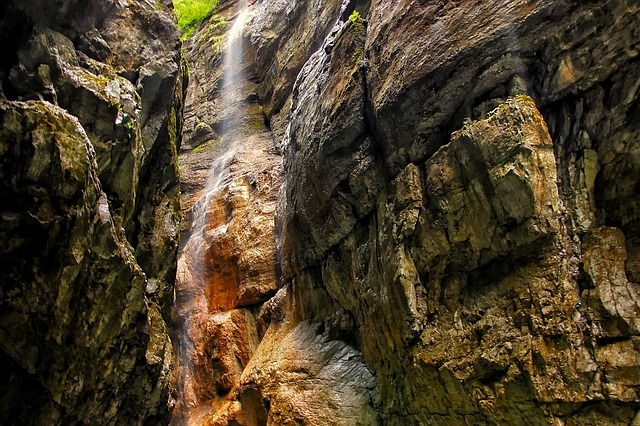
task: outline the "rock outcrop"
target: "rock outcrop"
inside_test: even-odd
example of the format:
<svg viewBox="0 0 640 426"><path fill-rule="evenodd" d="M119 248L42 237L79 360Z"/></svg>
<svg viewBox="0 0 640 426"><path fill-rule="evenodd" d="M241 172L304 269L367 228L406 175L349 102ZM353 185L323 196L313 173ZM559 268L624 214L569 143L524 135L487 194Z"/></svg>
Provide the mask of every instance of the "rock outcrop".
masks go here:
<svg viewBox="0 0 640 426"><path fill-rule="evenodd" d="M637 195L629 189L638 182L633 150L639 134L633 112L638 98L636 64L638 34L630 30L640 18L637 6L621 0L597 4L554 2L496 2L467 4L371 3L360 42L357 21L346 22L328 49L318 50L305 65L294 88L290 126L285 140L286 202L284 209L284 274L300 319L323 322L330 335L355 341L376 379L377 407L384 424L486 423L491 424L630 423L638 408L637 333L634 328L639 287L633 280L637 214ZM356 70L348 58L360 62Z"/></svg>
<svg viewBox="0 0 640 426"><path fill-rule="evenodd" d="M257 169L245 155L229 154L223 138L234 115L222 100L226 34L240 7L228 1L194 35L190 54L198 86L189 95L183 172L189 193L184 204L206 223L187 244L203 235L201 252L184 250L180 288L187 302L197 295L200 305L179 305L178 319L190 330L185 352L192 351L198 379L184 418L195 424L636 424L640 418L640 352L639 345L640 255L638 182L640 5L628 0L585 1L321 1L258 1L246 6L242 68L245 78L239 97L247 104L230 131L245 142L258 135L265 143L252 142L274 185L242 186ZM221 169L213 195L198 204L213 157L232 165ZM243 303L242 288L252 288L258 273L263 279L250 302ZM278 205L272 208L279 184Z"/></svg>
<svg viewBox="0 0 640 426"><path fill-rule="evenodd" d="M0 120L1 234L0 353L2 359L0 423L7 424L138 424L167 423L172 398L171 383L173 348L168 334L181 212L178 181L177 152L181 135L183 93L186 88L186 70L180 55L177 34L169 6L163 2L98 0L50 2L38 1L3 1L0 23L0 44L5 54L0 65Z"/></svg>

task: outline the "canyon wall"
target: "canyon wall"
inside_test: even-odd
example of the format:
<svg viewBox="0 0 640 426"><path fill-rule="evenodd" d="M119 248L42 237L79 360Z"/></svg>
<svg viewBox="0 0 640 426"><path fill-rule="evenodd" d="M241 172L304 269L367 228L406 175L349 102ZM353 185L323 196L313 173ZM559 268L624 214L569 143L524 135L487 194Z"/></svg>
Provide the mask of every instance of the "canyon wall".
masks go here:
<svg viewBox="0 0 640 426"><path fill-rule="evenodd" d="M173 351L168 332L181 216L177 159L181 131L183 98L186 87L186 71L169 2L139 0L35 1L4 1L0 7L0 44L3 54L0 64L0 196L2 200L0 234L3 243L0 252L0 355L3 365L0 377L0 424L166 424L174 395L171 389Z"/></svg>
<svg viewBox="0 0 640 426"><path fill-rule="evenodd" d="M271 182L281 185L273 224L263 221L260 261L246 261L241 234L215 234L207 288L242 288L242 277L268 270L268 289L243 306L236 290L226 305L214 295L205 311L213 331L205 336L210 353L200 360L200 394L191 401L191 424L635 424L640 418L640 343L639 206L640 6L631 0L571 1L323 1L257 1L246 6L250 15L243 31L247 80L244 94L254 114L236 132L263 135L272 154ZM185 205L193 204L221 136L225 114L215 100L221 86L225 34L238 13L238 5L224 1L217 13L194 34L189 52L196 77L188 99L183 176L189 189ZM260 193L275 203L273 188L255 185L239 192L236 182L256 180L237 160L231 168L234 178L222 185L211 228L231 230L240 204L244 213L262 204ZM215 269L234 270L227 282Z"/></svg>
<svg viewBox="0 0 640 426"><path fill-rule="evenodd" d="M186 70L168 0L12 1L0 5L0 82L1 291L0 296L1 424L335 424L548 424L561 425L640 423L640 190L640 5L630 0L580 1L488 1L336 0L221 2L187 42L192 81L186 95Z"/></svg>

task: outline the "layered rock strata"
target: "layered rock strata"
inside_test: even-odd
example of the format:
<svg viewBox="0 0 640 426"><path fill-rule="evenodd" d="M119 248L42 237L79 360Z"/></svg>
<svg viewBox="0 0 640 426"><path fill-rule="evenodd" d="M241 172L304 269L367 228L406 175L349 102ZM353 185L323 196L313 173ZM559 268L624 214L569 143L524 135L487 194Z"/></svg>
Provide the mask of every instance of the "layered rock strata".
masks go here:
<svg viewBox="0 0 640 426"><path fill-rule="evenodd" d="M3 2L0 29L0 43L5 54L0 65L0 116L1 234L0 354L2 358L0 424L141 424L166 423L171 402L172 345L167 332L176 266L180 211L177 160L186 76L173 19L168 3L130 0L125 2L67 0L53 5L46 1Z"/></svg>

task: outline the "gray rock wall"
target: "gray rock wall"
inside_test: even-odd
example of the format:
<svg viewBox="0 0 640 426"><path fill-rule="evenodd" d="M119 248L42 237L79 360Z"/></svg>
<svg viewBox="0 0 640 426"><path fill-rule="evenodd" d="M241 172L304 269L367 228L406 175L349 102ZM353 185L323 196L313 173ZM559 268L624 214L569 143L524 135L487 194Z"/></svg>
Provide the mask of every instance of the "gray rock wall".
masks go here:
<svg viewBox="0 0 640 426"><path fill-rule="evenodd" d="M627 2L575 3L545 1L532 3L494 2L432 4L371 2L362 43L356 40L357 25L347 22L329 49L318 50L305 65L294 88L290 126L285 141L286 194L284 212L284 262L295 311L304 319L324 322L330 335L355 341L376 378L379 408L384 424L438 424L467 423L509 424L600 423L628 424L638 409L635 317L638 307L638 286L634 283L637 209L635 143L639 139L633 105L637 100L638 74L634 72L639 38L634 28L640 16L636 5ZM359 73L350 72L350 59L361 44Z"/></svg>

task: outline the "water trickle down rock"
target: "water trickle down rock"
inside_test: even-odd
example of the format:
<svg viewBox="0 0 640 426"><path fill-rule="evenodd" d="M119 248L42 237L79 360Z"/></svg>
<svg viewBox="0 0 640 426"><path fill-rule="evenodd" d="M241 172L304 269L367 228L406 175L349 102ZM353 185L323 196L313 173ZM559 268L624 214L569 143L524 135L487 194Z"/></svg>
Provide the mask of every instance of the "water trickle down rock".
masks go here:
<svg viewBox="0 0 640 426"><path fill-rule="evenodd" d="M220 64L220 72L205 85L198 77L207 70L194 69L195 80L201 82L199 89L190 92L187 99L187 112L201 117L196 127L210 129L206 131L194 131L186 140L185 149L181 155L181 162L184 166L183 178L186 187L184 203L190 222L183 232L184 242L179 261L176 305L174 311L177 338L181 341L179 362L183 365L179 384L182 394L175 415L174 423L191 422L213 410L210 406L228 394L236 384L258 343L258 334L255 316L261 304L277 292L274 222L275 201L281 178L280 156L276 154L271 135L255 95L255 86L251 81L250 57L246 49L245 28L250 11L236 4L223 12L230 22L223 48L206 61ZM211 39L196 36L191 56L192 63L199 64L199 43L211 43ZM213 113L205 105L212 100L202 91L219 93Z"/></svg>
<svg viewBox="0 0 640 426"><path fill-rule="evenodd" d="M230 129L230 137L238 140L224 180L209 202L202 258L205 291L192 282L179 280L178 290L206 293L206 305L197 329L203 329L200 342L195 344L201 380L189 414L179 420L196 424L226 424L230 422L257 424L302 421L313 424L330 418L339 424L370 423L375 416L370 407L373 378L362 362L360 354L351 347L318 332L319 324L290 321L285 293L281 291L269 301L280 285L279 266L276 254L275 215L276 198L281 184L280 143L273 135L282 134L287 118L273 116L273 109L283 108L281 98L262 99L263 94L271 92L270 84L292 86L294 82L283 79L263 85L254 83L265 70L259 63L273 59L260 50L247 49L240 67L248 76L238 98L250 100L244 107L243 120L236 120L239 127ZM228 135L216 136L229 115L222 100L205 94L217 93L223 96L223 74L218 67L213 72L202 64L225 64L218 56L207 57L202 54L210 40L195 33L191 54L195 76L207 74L216 76L212 84L205 84L190 93L187 109L189 117L198 116L191 138L185 141L185 147L200 145L191 151L185 150L181 156L189 189L194 188L185 201L185 205L199 206L196 199L206 179L198 176L205 158L218 155ZM267 35L260 43L264 46L283 43L288 46L287 61L301 65L302 60L284 38L268 36L269 32L260 33L256 28L282 25L283 15L265 6L251 13L251 36ZM319 8L319 4L290 5L288 17L302 28L306 23L304 16ZM195 261L184 249L181 266L193 265ZM317 27L309 36L317 44L324 36ZM228 17L238 15L232 6L219 12ZM263 126L265 121L275 126L272 134ZM303 44L310 39L294 39L289 42ZM288 75L292 72L288 65L281 72ZM352 64L357 72L357 60ZM208 34L205 26L201 33Z"/></svg>

